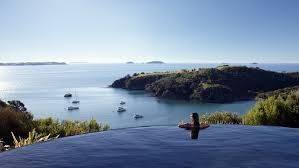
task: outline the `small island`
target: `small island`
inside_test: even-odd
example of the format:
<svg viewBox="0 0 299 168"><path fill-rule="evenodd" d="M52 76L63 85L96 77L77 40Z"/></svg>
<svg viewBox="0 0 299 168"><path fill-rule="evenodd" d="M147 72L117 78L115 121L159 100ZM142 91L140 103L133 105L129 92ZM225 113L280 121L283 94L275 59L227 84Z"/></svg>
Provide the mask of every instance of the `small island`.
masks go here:
<svg viewBox="0 0 299 168"><path fill-rule="evenodd" d="M149 62L145 63L147 64L166 64L164 62L160 61L151 61Z"/></svg>
<svg viewBox="0 0 299 168"><path fill-rule="evenodd" d="M0 66L30 66L45 65L66 65L66 63L64 62L20 62L16 63L0 63Z"/></svg>
<svg viewBox="0 0 299 168"><path fill-rule="evenodd" d="M125 63L127 64L134 64L134 62L130 61L128 62Z"/></svg>
<svg viewBox="0 0 299 168"><path fill-rule="evenodd" d="M218 103L226 103L243 100L252 100L263 93L285 88L290 87L299 86L299 80L298 73L281 73L243 66L229 66L221 66L214 68L208 68L188 70L184 70L173 72L138 73L126 76L113 82L111 87L116 88L121 88L131 90L144 90L151 93L155 96L160 98L188 100L196 100L201 102Z"/></svg>

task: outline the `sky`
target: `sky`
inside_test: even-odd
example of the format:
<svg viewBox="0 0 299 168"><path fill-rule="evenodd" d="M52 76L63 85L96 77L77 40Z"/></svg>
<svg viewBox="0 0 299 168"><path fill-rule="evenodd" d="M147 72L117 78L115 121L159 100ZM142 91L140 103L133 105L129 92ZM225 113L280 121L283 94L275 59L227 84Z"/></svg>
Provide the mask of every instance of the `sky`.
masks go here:
<svg viewBox="0 0 299 168"><path fill-rule="evenodd" d="M0 0L0 62L47 61L118 63L130 61L139 62L144 62L156 60L172 63L245 63L249 62L270 63L299 63L299 0L293 0L25 0Z"/></svg>

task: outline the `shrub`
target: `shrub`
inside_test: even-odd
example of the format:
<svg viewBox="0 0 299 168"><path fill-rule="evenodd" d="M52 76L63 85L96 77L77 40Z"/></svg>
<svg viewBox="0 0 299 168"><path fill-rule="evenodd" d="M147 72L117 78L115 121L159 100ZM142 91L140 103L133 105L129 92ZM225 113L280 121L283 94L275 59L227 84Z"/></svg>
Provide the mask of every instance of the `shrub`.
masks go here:
<svg viewBox="0 0 299 168"><path fill-rule="evenodd" d="M193 95L192 93L191 98L197 100L202 101L206 101L215 103L219 102L221 103L225 102L229 102L233 101L233 94L232 89L226 86L217 84L213 84L201 83L198 88L194 90Z"/></svg>
<svg viewBox="0 0 299 168"><path fill-rule="evenodd" d="M7 105L5 102L0 99L0 108L6 107Z"/></svg>
<svg viewBox="0 0 299 168"><path fill-rule="evenodd" d="M20 138L22 137L16 138L16 137L13 132L11 132L12 138L13 136L14 143L14 147L16 148L24 146L29 145L36 143L48 141L48 140L50 136L50 134L45 136L41 135L43 134L38 134L35 130L34 128L33 131L32 131L28 133L28 137L26 138Z"/></svg>
<svg viewBox="0 0 299 168"><path fill-rule="evenodd" d="M98 124L96 120L94 119L90 120L89 122L85 121L76 121L64 120L60 122L58 119L55 120L51 118L47 118L45 119L38 119L34 120L34 128L35 126L37 132L40 133L45 134L43 135L51 134L51 137L55 137L58 136L62 137L76 135L87 133L103 131L105 131L109 129L109 125L104 125Z"/></svg>
<svg viewBox="0 0 299 168"><path fill-rule="evenodd" d="M9 106L13 108L17 111L23 112L27 112L27 108L25 106L21 101L17 100L12 100L7 102Z"/></svg>
<svg viewBox="0 0 299 168"><path fill-rule="evenodd" d="M207 113L199 117L201 122L206 122L210 124L242 124L242 118L239 114L231 112L217 112L213 113Z"/></svg>
<svg viewBox="0 0 299 168"><path fill-rule="evenodd" d="M29 143L28 134L35 129L36 133L45 136L50 135L50 137L55 137L59 136L62 137L87 133L101 131L105 131L109 129L109 125L104 125L98 124L95 119L88 121L76 121L64 120L60 122L59 120L55 120L51 118L41 119L33 119L33 115L29 112L27 112L25 105L21 102L16 100L10 101L6 105L6 103L0 100L0 137L3 138L4 142L11 145L17 140L14 135L18 136L18 141L22 143Z"/></svg>
<svg viewBox="0 0 299 168"><path fill-rule="evenodd" d="M6 143L11 144L12 144L13 140L11 136L11 132L17 133L18 136L23 137L27 136L28 132L30 132L33 128L33 117L31 113L27 112L16 111L14 107L8 106L0 108L0 136Z"/></svg>
<svg viewBox="0 0 299 168"><path fill-rule="evenodd" d="M299 127L299 96L294 94L290 94L285 100L281 97L270 97L267 99L258 101L254 107L246 114L245 113L244 120L245 124L254 125L273 125L280 126L295 127Z"/></svg>

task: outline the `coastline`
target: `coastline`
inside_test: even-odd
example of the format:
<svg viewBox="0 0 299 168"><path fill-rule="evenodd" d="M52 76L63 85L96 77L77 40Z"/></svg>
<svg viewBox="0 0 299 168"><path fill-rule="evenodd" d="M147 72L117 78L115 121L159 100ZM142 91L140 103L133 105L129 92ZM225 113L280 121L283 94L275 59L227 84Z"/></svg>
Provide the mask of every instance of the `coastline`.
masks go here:
<svg viewBox="0 0 299 168"><path fill-rule="evenodd" d="M35 66L50 65L68 65L64 62L20 62L18 63L0 63L0 66Z"/></svg>

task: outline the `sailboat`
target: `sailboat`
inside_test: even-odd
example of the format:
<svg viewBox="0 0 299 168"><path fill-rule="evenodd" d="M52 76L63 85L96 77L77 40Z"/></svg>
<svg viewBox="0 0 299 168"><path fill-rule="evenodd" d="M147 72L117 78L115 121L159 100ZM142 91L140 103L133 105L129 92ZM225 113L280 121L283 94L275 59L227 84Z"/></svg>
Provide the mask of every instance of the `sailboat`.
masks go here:
<svg viewBox="0 0 299 168"><path fill-rule="evenodd" d="M80 103L80 102L77 95L76 90L75 93L75 100L72 101L73 104L77 104Z"/></svg>
<svg viewBox="0 0 299 168"><path fill-rule="evenodd" d="M71 98L73 96L69 90L68 92L64 94L64 97L67 98Z"/></svg>
<svg viewBox="0 0 299 168"><path fill-rule="evenodd" d="M72 97L72 94L71 93L67 93L63 96L66 98L68 98Z"/></svg>
<svg viewBox="0 0 299 168"><path fill-rule="evenodd" d="M122 107L118 107L117 113L118 112L125 112L126 110L126 109Z"/></svg>
<svg viewBox="0 0 299 168"><path fill-rule="evenodd" d="M78 107L71 106L67 108L68 111L79 110L79 107Z"/></svg>
<svg viewBox="0 0 299 168"><path fill-rule="evenodd" d="M143 118L143 116L139 114L135 114L133 117L136 119Z"/></svg>

